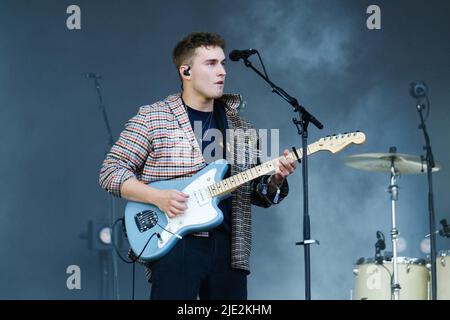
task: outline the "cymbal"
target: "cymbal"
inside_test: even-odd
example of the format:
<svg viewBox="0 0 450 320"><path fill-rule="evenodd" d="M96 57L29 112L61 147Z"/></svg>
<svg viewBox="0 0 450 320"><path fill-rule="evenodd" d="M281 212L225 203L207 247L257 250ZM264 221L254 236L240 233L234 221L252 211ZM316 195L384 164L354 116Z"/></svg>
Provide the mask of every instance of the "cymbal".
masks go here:
<svg viewBox="0 0 450 320"><path fill-rule="evenodd" d="M367 153L365 154L358 154L349 156L343 159L344 163L348 166L358 169L373 172L384 172L388 173L391 172L391 160L393 156L395 170L402 174L418 174L427 172L427 165L424 159L423 162L420 157L412 155L395 153ZM440 166L436 165L432 170L432 172L440 171Z"/></svg>

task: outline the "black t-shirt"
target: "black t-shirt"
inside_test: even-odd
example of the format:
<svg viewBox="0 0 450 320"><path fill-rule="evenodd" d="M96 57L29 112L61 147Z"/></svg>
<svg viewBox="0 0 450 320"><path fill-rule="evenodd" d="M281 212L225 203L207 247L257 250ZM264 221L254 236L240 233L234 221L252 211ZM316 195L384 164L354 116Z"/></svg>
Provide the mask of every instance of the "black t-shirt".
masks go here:
<svg viewBox="0 0 450 320"><path fill-rule="evenodd" d="M224 140L226 138L225 134L228 127L224 107L217 100L214 104L214 112L205 112L196 110L186 105L187 111L191 125L199 145L201 144L202 152L208 165L213 160L217 160L215 152L216 148L211 149L212 146L206 150L208 154L205 154L205 149L212 143L218 144L220 143L215 141L215 136L211 134L211 129L217 129L222 131L222 136ZM217 227L217 231L222 231L231 234L231 197L228 197L220 202L218 206L224 216L222 224ZM222 148L222 155L218 155L217 157L226 158L226 141L221 141ZM230 177L230 169L229 167L223 179ZM201 137L199 137L200 133L200 127L201 129Z"/></svg>

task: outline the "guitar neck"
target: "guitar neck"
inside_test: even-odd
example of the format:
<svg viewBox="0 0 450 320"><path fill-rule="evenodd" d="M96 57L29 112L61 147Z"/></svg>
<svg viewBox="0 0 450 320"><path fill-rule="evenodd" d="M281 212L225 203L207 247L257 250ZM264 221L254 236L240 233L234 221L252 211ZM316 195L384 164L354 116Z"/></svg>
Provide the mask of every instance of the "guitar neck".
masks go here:
<svg viewBox="0 0 450 320"><path fill-rule="evenodd" d="M273 173L278 166L280 161L282 157L278 157L264 163L247 170L209 186L208 189L212 197L226 195L242 185L264 175ZM307 150L308 155L312 154L320 150L321 150L317 142L308 145ZM297 157L294 152L290 152L286 157L291 162L297 161ZM299 158L301 159L303 156L303 150L303 148L296 149Z"/></svg>

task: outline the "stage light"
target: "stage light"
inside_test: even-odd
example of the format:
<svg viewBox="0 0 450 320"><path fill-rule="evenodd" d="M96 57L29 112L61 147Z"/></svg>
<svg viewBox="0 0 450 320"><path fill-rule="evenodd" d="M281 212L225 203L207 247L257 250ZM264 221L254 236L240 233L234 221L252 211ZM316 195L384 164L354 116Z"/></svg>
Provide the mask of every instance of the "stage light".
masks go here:
<svg viewBox="0 0 450 320"><path fill-rule="evenodd" d="M110 245L111 243L111 228L109 227L104 227L100 229L98 236L101 242L106 245Z"/></svg>
<svg viewBox="0 0 450 320"><path fill-rule="evenodd" d="M420 244L420 249L423 253L428 254L430 253L431 249L430 239L427 237L422 240Z"/></svg>
<svg viewBox="0 0 450 320"><path fill-rule="evenodd" d="M88 244L88 248L91 250L103 251L104 250L112 250L112 234L110 226L106 221L94 221L92 220L88 222L88 230L87 234Z"/></svg>
<svg viewBox="0 0 450 320"><path fill-rule="evenodd" d="M406 239L402 237L398 237L397 247L397 251L400 253L405 251L407 248L407 243Z"/></svg>

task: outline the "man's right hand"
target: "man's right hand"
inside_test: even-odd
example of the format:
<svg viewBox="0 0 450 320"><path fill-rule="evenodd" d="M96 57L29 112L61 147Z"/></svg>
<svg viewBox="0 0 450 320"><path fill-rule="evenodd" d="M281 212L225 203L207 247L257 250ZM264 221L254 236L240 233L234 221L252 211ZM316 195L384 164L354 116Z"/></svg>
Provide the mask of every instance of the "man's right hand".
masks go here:
<svg viewBox="0 0 450 320"><path fill-rule="evenodd" d="M148 186L140 181L133 177L124 182L121 187L121 196L131 201L150 203L155 205L169 216L169 218L173 218L179 214L182 214L187 208L186 203L189 197L188 195L177 190L171 190L159 189Z"/></svg>
<svg viewBox="0 0 450 320"><path fill-rule="evenodd" d="M180 214L184 213L187 208L186 202L188 201L189 195L186 194L177 190L164 190L158 189L158 195L157 199L155 203L158 207L160 209L167 214L169 218L173 218Z"/></svg>

